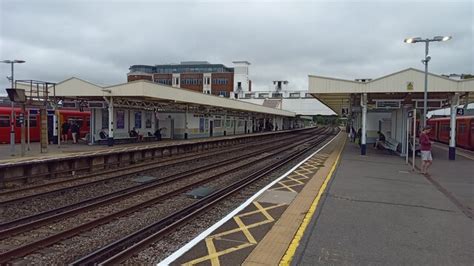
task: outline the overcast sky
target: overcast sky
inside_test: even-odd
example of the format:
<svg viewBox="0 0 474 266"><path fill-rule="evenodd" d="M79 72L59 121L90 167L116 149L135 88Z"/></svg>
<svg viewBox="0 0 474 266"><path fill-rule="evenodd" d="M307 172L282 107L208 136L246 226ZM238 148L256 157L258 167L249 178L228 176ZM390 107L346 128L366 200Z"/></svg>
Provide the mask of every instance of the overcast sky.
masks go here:
<svg viewBox="0 0 474 266"><path fill-rule="evenodd" d="M27 63L15 66L15 79L33 79L57 82L74 76L99 84L115 84L125 82L129 66L135 64L158 64L197 60L202 60L232 66L233 60L246 60L251 62L250 74L254 88L267 89L272 80L288 80L292 89L307 89L308 74L321 75L351 79L358 78L374 78L409 67L424 68L420 61L425 50L422 44L404 44L403 39L408 36L431 37L437 35L452 35L453 39L449 42L431 44L430 71L437 73L473 73L474 52L473 33L473 1L326 1L285 1L104 1L14 1L0 0L0 59L24 59ZM9 87L6 77L10 75L10 67L0 63L0 84L2 88Z"/></svg>

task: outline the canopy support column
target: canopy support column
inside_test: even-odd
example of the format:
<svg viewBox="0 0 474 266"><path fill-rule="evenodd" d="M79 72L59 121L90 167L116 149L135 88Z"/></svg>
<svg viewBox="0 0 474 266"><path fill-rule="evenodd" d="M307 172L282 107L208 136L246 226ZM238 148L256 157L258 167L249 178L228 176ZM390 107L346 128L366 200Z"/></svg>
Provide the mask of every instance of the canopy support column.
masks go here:
<svg viewBox="0 0 474 266"><path fill-rule="evenodd" d="M457 107L459 103L459 95L460 94L456 93L452 96L451 100L450 113L450 131L449 152L449 160L455 160L456 150L456 119Z"/></svg>
<svg viewBox="0 0 474 266"><path fill-rule="evenodd" d="M361 102L360 104L362 108L362 123L361 141L361 155L366 155L366 127L367 107L367 94L365 93L361 95Z"/></svg>
<svg viewBox="0 0 474 266"><path fill-rule="evenodd" d="M113 146L114 144L114 114L113 101L113 97L110 97L108 104L108 116L109 120L108 131L108 146Z"/></svg>

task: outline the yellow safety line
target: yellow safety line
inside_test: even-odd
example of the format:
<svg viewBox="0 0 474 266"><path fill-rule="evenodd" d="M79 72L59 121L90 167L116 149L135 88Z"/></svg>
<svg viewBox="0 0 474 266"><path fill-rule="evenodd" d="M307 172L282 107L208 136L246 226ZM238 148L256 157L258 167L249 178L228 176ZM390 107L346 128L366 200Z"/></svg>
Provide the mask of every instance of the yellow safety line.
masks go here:
<svg viewBox="0 0 474 266"><path fill-rule="evenodd" d="M333 174L339 161L341 153L343 149L341 148L332 167L330 171L326 177L316 197L312 203L299 228L296 233L285 254L281 260L279 264L282 265L290 265L297 248L310 221L315 211L320 199L322 194L325 190L329 181ZM345 138L344 141L345 144Z"/></svg>

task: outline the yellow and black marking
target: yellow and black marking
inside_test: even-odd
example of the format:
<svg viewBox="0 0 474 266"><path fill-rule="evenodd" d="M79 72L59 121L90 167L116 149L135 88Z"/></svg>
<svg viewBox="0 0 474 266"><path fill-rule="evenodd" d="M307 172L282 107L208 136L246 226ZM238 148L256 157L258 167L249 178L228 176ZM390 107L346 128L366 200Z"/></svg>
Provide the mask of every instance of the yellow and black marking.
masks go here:
<svg viewBox="0 0 474 266"><path fill-rule="evenodd" d="M241 264L256 245L265 235L288 207L288 203L263 202L259 198L237 215L223 225L181 257L172 265L222 265L234 265ZM285 191L295 195L300 192L303 187L324 164L329 155L327 154L317 154L304 163L282 180L269 189L268 192L275 191Z"/></svg>

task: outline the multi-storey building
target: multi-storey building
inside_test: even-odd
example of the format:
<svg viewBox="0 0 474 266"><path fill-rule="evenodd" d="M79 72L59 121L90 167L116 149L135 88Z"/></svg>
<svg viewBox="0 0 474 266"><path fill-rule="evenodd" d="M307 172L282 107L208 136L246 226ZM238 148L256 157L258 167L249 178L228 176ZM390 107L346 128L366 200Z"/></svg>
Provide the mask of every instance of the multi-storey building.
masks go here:
<svg viewBox="0 0 474 266"><path fill-rule="evenodd" d="M306 90L297 90L289 88L289 82L285 80L280 80L278 81L273 81L273 88L265 90L257 89L243 93L239 100L262 105L269 107L277 108L292 111L299 115L307 116L318 115L331 115L335 113L316 99Z"/></svg>
<svg viewBox="0 0 474 266"><path fill-rule="evenodd" d="M162 84L180 88L184 88L209 94L233 98L238 98L246 93L251 91L251 82L248 76L250 63L246 61L233 61L234 67L227 67L222 64L211 64L206 61L191 61L189 62L182 62L179 64L168 64L151 66L147 65L134 65L129 68L130 72L127 75L128 82L138 80L147 80Z"/></svg>

